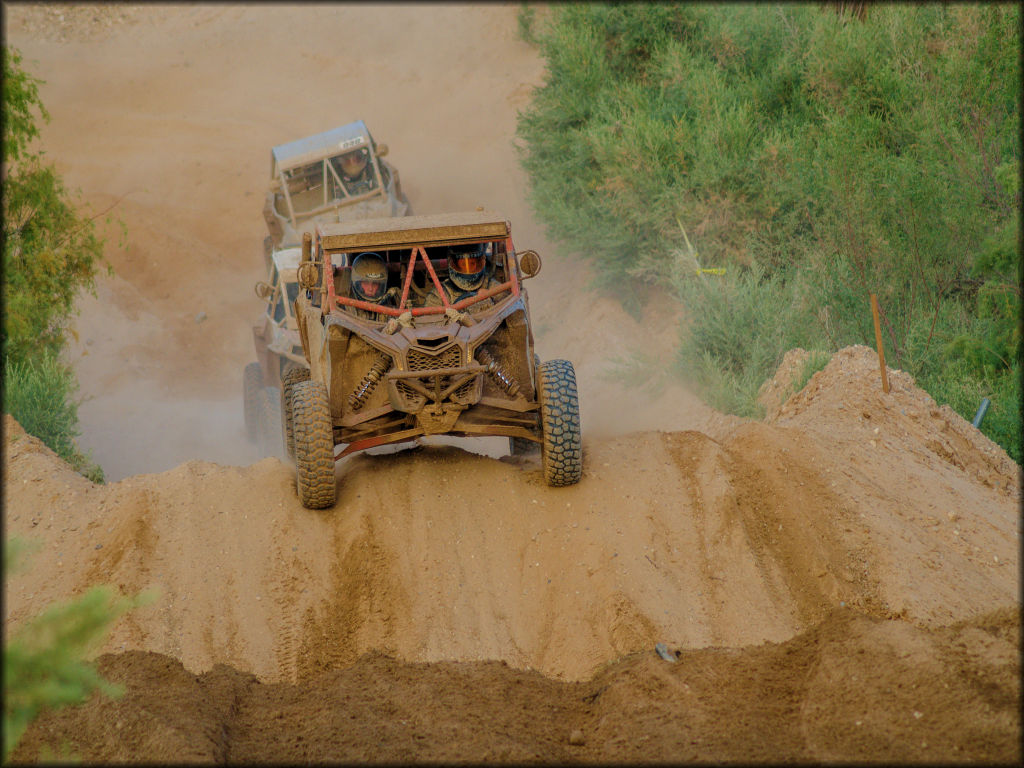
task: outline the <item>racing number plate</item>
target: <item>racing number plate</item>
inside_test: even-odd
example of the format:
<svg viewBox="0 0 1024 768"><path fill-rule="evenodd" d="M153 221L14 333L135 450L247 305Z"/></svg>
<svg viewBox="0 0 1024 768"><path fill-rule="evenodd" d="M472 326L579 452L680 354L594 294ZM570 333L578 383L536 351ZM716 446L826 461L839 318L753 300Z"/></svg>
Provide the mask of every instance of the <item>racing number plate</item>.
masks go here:
<svg viewBox="0 0 1024 768"><path fill-rule="evenodd" d="M339 142L339 149L344 150L353 147L361 145L365 143L363 136L357 137Z"/></svg>

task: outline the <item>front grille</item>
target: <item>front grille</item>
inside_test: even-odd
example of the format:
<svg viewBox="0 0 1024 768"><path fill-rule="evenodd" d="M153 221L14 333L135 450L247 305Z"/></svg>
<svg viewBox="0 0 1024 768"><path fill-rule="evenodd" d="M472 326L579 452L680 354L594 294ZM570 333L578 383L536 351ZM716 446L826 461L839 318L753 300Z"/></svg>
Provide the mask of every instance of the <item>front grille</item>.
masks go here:
<svg viewBox="0 0 1024 768"><path fill-rule="evenodd" d="M454 402L465 404L470 404L476 391L477 383L477 379L472 379L459 387L452 395L451 398Z"/></svg>
<svg viewBox="0 0 1024 768"><path fill-rule="evenodd" d="M428 351L417 347L410 348L407 354L407 363L409 371L426 373L433 370L462 367L465 363L461 347L455 342L439 351ZM395 384L399 393L411 410L417 410L425 404L426 398L403 381L398 379ZM449 396L453 402L469 405L477 398L478 384L476 376ZM441 383L442 389L447 387L453 379L449 376L443 376Z"/></svg>
<svg viewBox="0 0 1024 768"><path fill-rule="evenodd" d="M425 403L425 399L422 394L416 392L403 381L399 380L396 385L399 392L408 405L413 410L417 410Z"/></svg>
<svg viewBox="0 0 1024 768"><path fill-rule="evenodd" d="M460 351L458 344L453 345L438 353L431 353L415 348L411 348L408 353L408 363L410 371L425 371L457 367L462 363Z"/></svg>

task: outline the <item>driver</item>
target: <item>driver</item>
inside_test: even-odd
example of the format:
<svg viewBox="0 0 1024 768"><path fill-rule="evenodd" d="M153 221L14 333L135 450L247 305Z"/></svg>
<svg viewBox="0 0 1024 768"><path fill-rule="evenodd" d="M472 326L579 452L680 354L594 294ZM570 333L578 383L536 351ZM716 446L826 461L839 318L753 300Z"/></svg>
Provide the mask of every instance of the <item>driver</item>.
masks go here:
<svg viewBox="0 0 1024 768"><path fill-rule="evenodd" d="M447 253L448 267L448 276L440 283L450 304L475 296L479 292L499 284L493 277L493 270L487 246L484 242L474 244L450 246ZM466 310L472 314L494 305L494 297L470 305ZM424 306L439 306L443 304L435 289L429 293L424 302Z"/></svg>
<svg viewBox="0 0 1024 768"><path fill-rule="evenodd" d="M376 181L371 164L369 162L369 150L364 147L346 153L334 159L335 169L339 174L347 192L351 195L363 194L372 190L376 187Z"/></svg>
<svg viewBox="0 0 1024 768"><path fill-rule="evenodd" d="M361 253L354 259L351 270L351 288L352 298L378 305L393 307L398 293L398 287L387 288L387 270L385 262L379 254L371 252ZM385 318L384 314L357 307L348 308L358 316L367 319L380 321Z"/></svg>

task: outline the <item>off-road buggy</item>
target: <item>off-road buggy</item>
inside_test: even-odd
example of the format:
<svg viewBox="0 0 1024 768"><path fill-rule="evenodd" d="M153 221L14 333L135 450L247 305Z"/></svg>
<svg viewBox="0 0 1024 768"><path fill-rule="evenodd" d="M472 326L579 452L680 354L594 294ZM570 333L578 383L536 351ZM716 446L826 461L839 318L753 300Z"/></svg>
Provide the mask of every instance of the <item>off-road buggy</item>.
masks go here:
<svg viewBox="0 0 1024 768"><path fill-rule="evenodd" d="M317 223L405 215L411 211L396 169L382 159L389 149L376 143L361 120L328 131L271 148L271 178L263 211L269 233L264 242L264 256L269 278L256 286L257 295L268 300L267 311L253 330L257 361L246 366L243 378L243 400L247 435L266 455L282 455L280 423L282 382L292 368L309 366L302 354L293 309L298 290L295 278L302 233L312 233ZM360 173L357 178L346 174L348 160L358 155Z"/></svg>
<svg viewBox="0 0 1024 768"><path fill-rule="evenodd" d="M283 382L294 368L308 368L303 353L294 311L294 304L299 292L296 274L301 252L299 247L274 250L267 281L256 283L256 295L267 300L266 310L252 330L257 360L245 366L243 378L243 398L246 432L250 441L259 442L261 451L266 455L283 456L281 396Z"/></svg>
<svg viewBox="0 0 1024 768"><path fill-rule="evenodd" d="M285 377L284 390L285 441L297 467L297 490L302 503L311 509L332 506L336 500L335 459L372 447L411 441L422 435L507 436L518 446L538 443L544 480L552 487L577 483L582 473L581 433L574 368L568 360L539 361L535 354L527 296L521 281L538 273L541 259L534 251L515 253L507 220L487 211L319 224L313 236L304 236L297 274L300 290L295 306L303 352L310 368ZM449 247L479 244L487 255L490 273L486 288L451 303L441 286L448 273ZM389 286L397 288L395 306L384 306L351 297L352 263L365 252L377 253L386 265Z"/></svg>
<svg viewBox="0 0 1024 768"><path fill-rule="evenodd" d="M264 252L268 262L273 248L299 246L303 231L312 233L317 223L407 215L411 210L402 190L398 171L383 159L389 148L384 144L377 145L361 120L331 130L274 147L271 151L271 178L264 205L263 214L270 234L264 242ZM358 161L359 178L346 176L349 161Z"/></svg>

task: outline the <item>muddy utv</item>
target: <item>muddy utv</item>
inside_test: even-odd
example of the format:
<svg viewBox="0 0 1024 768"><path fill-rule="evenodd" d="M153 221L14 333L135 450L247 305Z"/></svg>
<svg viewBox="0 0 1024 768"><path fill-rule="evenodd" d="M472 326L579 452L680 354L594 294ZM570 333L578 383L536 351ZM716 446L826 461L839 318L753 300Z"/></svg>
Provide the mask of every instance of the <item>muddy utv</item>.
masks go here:
<svg viewBox="0 0 1024 768"><path fill-rule="evenodd" d="M264 242L264 254L268 261L274 248L299 246L303 232L312 233L317 223L406 215L412 211L402 190L398 171L383 159L388 150L387 145L376 143L361 120L325 132L273 147L271 151L271 178L265 199L263 213L269 233Z"/></svg>
<svg viewBox="0 0 1024 768"><path fill-rule="evenodd" d="M246 365L243 375L243 402L246 433L250 442L258 442L262 454L270 456L283 456L281 394L284 383L295 377L294 370L308 368L301 344L294 309L299 290L296 274L301 252L299 247L274 250L267 281L258 282L255 287L256 295L266 301L266 308L252 329L256 360Z"/></svg>
<svg viewBox="0 0 1024 768"><path fill-rule="evenodd" d="M516 445L539 444L543 477L550 486L576 484L582 473L581 435L575 375L572 363L566 360L541 361L536 357L524 279L538 274L541 259L534 251L515 253L507 220L490 212L465 213L319 224L312 236L304 236L297 278L301 289L294 305L303 352L308 364L308 380L285 382L284 411L288 449L296 460L298 496L307 508L331 507L336 500L335 460L372 447L411 441L424 435L506 436ZM486 254L487 286L456 298L449 291L450 255L467 246ZM352 295L353 264L369 253L385 275L392 305L363 300Z"/></svg>

